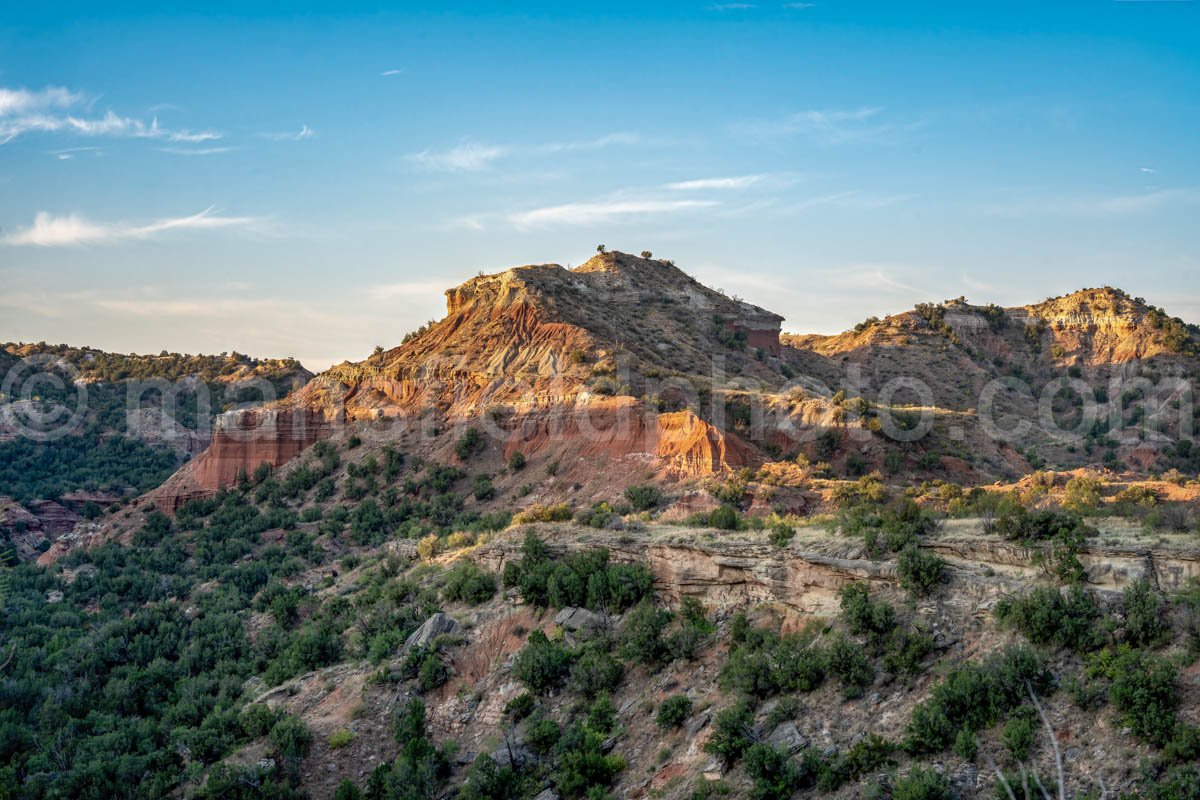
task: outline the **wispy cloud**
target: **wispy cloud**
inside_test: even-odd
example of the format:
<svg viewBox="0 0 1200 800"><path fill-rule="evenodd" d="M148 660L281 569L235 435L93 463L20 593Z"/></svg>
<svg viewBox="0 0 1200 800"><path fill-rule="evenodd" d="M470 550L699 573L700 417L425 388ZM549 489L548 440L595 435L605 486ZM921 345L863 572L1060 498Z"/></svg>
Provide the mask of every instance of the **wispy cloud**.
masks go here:
<svg viewBox="0 0 1200 800"><path fill-rule="evenodd" d="M646 141L637 133L622 131L585 139L518 145L505 145L487 144L467 139L453 147L441 150L429 149L406 156L407 160L424 168L439 171L463 172L480 171L488 168L503 158L538 157L553 154L592 151L614 146L630 146Z"/></svg>
<svg viewBox="0 0 1200 800"><path fill-rule="evenodd" d="M728 3L717 3L709 6L709 10L721 12L726 11L748 10L757 8L756 4L740 2L732 2Z"/></svg>
<svg viewBox="0 0 1200 800"><path fill-rule="evenodd" d="M425 281L411 281L386 284L371 287L368 291L369 298L379 300L410 299L424 299L430 297L440 297L445 289L446 281L432 279Z"/></svg>
<svg viewBox="0 0 1200 800"><path fill-rule="evenodd" d="M915 129L920 126L920 122L897 123L881 119L884 110L879 107L864 107L855 109L840 109L808 110L794 113L778 119L745 121L734 124L731 129L735 136L760 140L802 136L821 143L832 144L883 140Z"/></svg>
<svg viewBox="0 0 1200 800"><path fill-rule="evenodd" d="M85 147L68 148L50 152L49 154L54 156L57 160L71 160L80 155L84 154L101 155L102 151L97 147L89 146Z"/></svg>
<svg viewBox="0 0 1200 800"><path fill-rule="evenodd" d="M7 143L20 136L33 133L62 133L83 136L103 136L157 139L175 143L200 143L220 139L221 133L211 130L172 129L160 126L156 116L148 124L140 119L119 115L110 110L99 116L91 116L71 110L84 103L84 95L61 87L49 87L40 91L0 88L0 144Z"/></svg>
<svg viewBox="0 0 1200 800"><path fill-rule="evenodd" d="M1200 201L1200 189L1185 187L1126 194L1054 197L1040 197L985 207L988 213L999 216L1023 216L1033 214L1053 214L1087 216L1123 216L1134 215L1176 206L1197 205Z"/></svg>
<svg viewBox="0 0 1200 800"><path fill-rule="evenodd" d="M637 215L666 214L713 207L719 205L715 200L614 199L606 201L570 203L544 207L509 215L508 219L515 225L522 228L562 225L584 225L610 222L616 219Z"/></svg>
<svg viewBox="0 0 1200 800"><path fill-rule="evenodd" d="M797 202L779 206L779 212L785 214L799 213L816 208L828 207L861 211L873 210L897 204L915 198L916 194L882 194L859 190L848 190L803 199Z"/></svg>
<svg viewBox="0 0 1200 800"><path fill-rule="evenodd" d="M477 171L485 169L508 152L507 148L470 141L466 141L450 149L441 151L426 150L407 156L409 160L427 169L442 171Z"/></svg>
<svg viewBox="0 0 1200 800"><path fill-rule="evenodd" d="M185 217L166 218L139 225L121 222L94 222L77 215L56 216L46 212L38 212L32 226L5 236L0 243L18 246L28 245L48 247L115 244L124 241L150 239L166 232L185 230L202 230L233 227L247 227L259 222L257 217L229 217L218 214L211 208Z"/></svg>
<svg viewBox="0 0 1200 800"><path fill-rule="evenodd" d="M615 132L594 138L563 142L554 142L535 146L530 150L546 153L584 151L600 149L615 145L633 145L641 142L642 138L639 134L631 132Z"/></svg>
<svg viewBox="0 0 1200 800"><path fill-rule="evenodd" d="M299 141L313 137L315 133L307 124L303 124L299 131L287 132L266 132L258 134L259 138L274 141Z"/></svg>
<svg viewBox="0 0 1200 800"><path fill-rule="evenodd" d="M927 296L928 292L910 284L895 274L899 270L895 265L863 263L849 264L827 273L827 281L830 286L845 289L870 291L881 294L896 294L906 296Z"/></svg>
<svg viewBox="0 0 1200 800"><path fill-rule="evenodd" d="M379 76L388 77L399 75L403 74L406 70L402 68L396 68L394 69L388 69L381 72Z"/></svg>
<svg viewBox="0 0 1200 800"><path fill-rule="evenodd" d="M745 176L698 179L665 184L666 189L679 191L730 190L743 189L762 182L766 176L759 174L743 175Z"/></svg>
<svg viewBox="0 0 1200 800"><path fill-rule="evenodd" d="M784 4L783 7L787 9L802 10L814 7L815 3L803 2L790 2Z"/></svg>
<svg viewBox="0 0 1200 800"><path fill-rule="evenodd" d="M55 108L65 108L80 102L82 96L63 87L50 87L37 91L32 91L25 89L11 89L0 87L0 117L7 117L27 113L40 112Z"/></svg>
<svg viewBox="0 0 1200 800"><path fill-rule="evenodd" d="M196 148L188 148L170 147L160 148L160 151L165 153L183 156L204 156L222 154L232 152L236 148L229 146L218 146L220 147Z"/></svg>
<svg viewBox="0 0 1200 800"><path fill-rule="evenodd" d="M1146 167L1141 167L1140 170L1142 173L1155 174L1158 170L1152 168Z"/></svg>

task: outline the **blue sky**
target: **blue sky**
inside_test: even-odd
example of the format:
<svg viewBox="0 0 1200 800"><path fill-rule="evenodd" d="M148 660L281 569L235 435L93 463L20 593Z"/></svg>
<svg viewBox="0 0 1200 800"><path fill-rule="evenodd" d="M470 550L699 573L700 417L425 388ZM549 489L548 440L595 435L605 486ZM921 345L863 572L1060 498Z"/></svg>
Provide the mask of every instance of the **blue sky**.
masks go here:
<svg viewBox="0 0 1200 800"><path fill-rule="evenodd" d="M347 4L71 4L5 10L0 35L0 340L72 342L121 351L173 350L297 356L313 367L363 357L444 310L442 290L477 273L525 263L579 264L601 243L625 251L653 250L707 282L786 315L786 330L837 332L860 319L962 294L976 302L1025 303L1085 286L1116 284L1194 322L1200 317L1200 2L965 3L815 2L768 2Z"/></svg>

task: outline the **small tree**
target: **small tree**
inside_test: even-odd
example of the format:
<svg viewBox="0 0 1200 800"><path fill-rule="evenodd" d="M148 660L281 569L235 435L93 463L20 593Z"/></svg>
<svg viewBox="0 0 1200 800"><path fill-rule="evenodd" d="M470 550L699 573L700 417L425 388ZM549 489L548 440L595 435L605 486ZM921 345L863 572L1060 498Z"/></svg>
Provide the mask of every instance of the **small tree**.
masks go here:
<svg viewBox="0 0 1200 800"><path fill-rule="evenodd" d="M300 718L288 715L278 720L270 730L269 739L283 762L286 770L291 775L295 775L299 769L299 764L307 754L311 744L312 736L306 724Z"/></svg>
<svg viewBox="0 0 1200 800"><path fill-rule="evenodd" d="M643 250L640 254L641 258L648 260L652 258L653 256L652 252L648 250Z"/></svg>
<svg viewBox="0 0 1200 800"><path fill-rule="evenodd" d="M939 556L922 551L914 544L909 544L900 553L897 563L897 573L902 587L914 595L925 595L942 580L945 563Z"/></svg>
<svg viewBox="0 0 1200 800"><path fill-rule="evenodd" d="M596 252L603 255L606 251L606 245L602 244L598 244L596 248Z"/></svg>
<svg viewBox="0 0 1200 800"><path fill-rule="evenodd" d="M773 546L780 548L785 547L795 536L795 530L790 526L785 523L781 522L772 526L769 536L769 540Z"/></svg>
<svg viewBox="0 0 1200 800"><path fill-rule="evenodd" d="M657 724L663 731L678 727L690 716L693 706L692 700L685 694L677 694L666 699L660 704L656 717Z"/></svg>
<svg viewBox="0 0 1200 800"><path fill-rule="evenodd" d="M742 699L732 706L717 713L713 725L713 732L705 746L706 751L720 758L727 764L733 764L753 742L753 731L754 713L748 700Z"/></svg>
<svg viewBox="0 0 1200 800"><path fill-rule="evenodd" d="M660 504L662 500L662 493L656 486L628 486L623 493L635 510L642 511L652 509Z"/></svg>
<svg viewBox="0 0 1200 800"><path fill-rule="evenodd" d="M454 447L456 454L460 460L465 460L483 449L485 445L483 436L479 430L473 427L467 429L455 443Z"/></svg>

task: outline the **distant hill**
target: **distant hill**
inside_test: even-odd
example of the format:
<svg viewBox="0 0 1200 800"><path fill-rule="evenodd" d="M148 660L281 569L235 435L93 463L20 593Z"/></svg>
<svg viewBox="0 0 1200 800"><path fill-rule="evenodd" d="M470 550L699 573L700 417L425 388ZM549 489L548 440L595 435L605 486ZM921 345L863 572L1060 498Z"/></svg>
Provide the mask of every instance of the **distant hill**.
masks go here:
<svg viewBox="0 0 1200 800"><path fill-rule="evenodd" d="M155 356L108 353L94 348L61 345L9 343L0 347L0 490L6 510L0 510L0 529L17 528L61 532L95 507L156 487L188 458L207 447L212 419L219 413L240 404L281 398L312 377L295 359L256 359L236 353L211 356L165 353ZM19 511L20 505L33 514L31 518Z"/></svg>
<svg viewBox="0 0 1200 800"><path fill-rule="evenodd" d="M447 315L362 361L335 365L288 398L259 412L263 437L226 440L218 427L213 449L191 464L157 495L167 507L225 486L264 461L277 466L342 424L401 425L422 419L425 433L454 429L486 416L505 459L518 452L576 466L570 479L599 491L626 480L634 462L661 480L679 480L800 458L818 474L852 477L876 470L914 480L942 479L970 485L1018 477L1038 468L1196 469L1188 441L1177 447L1184 396L1170 382L1200 377L1197 328L1114 288L1091 289L1014 309L970 304L965 298L923 305L884 319L871 318L839 336L780 334L781 316L702 285L667 260L605 251L573 270L552 264L518 267L472 279L447 291ZM434 453L449 446L434 434L418 445ZM1086 409L1081 387L1097 404Z"/></svg>

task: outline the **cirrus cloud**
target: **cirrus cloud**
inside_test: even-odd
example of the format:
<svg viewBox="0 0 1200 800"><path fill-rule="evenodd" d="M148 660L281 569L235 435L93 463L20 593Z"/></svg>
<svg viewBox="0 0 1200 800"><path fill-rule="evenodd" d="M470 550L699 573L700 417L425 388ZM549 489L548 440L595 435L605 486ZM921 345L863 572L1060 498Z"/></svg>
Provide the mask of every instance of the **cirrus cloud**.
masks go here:
<svg viewBox="0 0 1200 800"><path fill-rule="evenodd" d="M14 89L0 87L0 144L5 144L20 136L34 133L69 134L92 137L101 136L155 139L176 143L196 144L221 139L223 134L212 130L173 129L160 126L156 116L148 124L143 120L118 114L109 109L101 116L89 115L86 107L84 94L61 87L48 87L42 90Z"/></svg>
<svg viewBox="0 0 1200 800"><path fill-rule="evenodd" d="M509 220L518 227L533 227L553 225L582 225L609 222L615 219L637 215L658 214L709 208L719 205L716 201L701 200L622 199L596 202L577 202L539 208L510 215Z"/></svg>
<svg viewBox="0 0 1200 800"><path fill-rule="evenodd" d="M75 214L56 216L46 212L39 212L31 226L3 237L0 242L7 245L50 247L115 244L124 241L149 239L170 231L195 230L251 226L260 220L253 217L231 217L218 214L211 207L198 213L182 217L166 218L139 225L120 222L111 223L95 222Z"/></svg>
<svg viewBox="0 0 1200 800"><path fill-rule="evenodd" d="M427 169L443 171L477 171L487 168L496 160L507 154L507 148L470 141L466 141L450 149L441 151L426 150L407 156L409 160Z"/></svg>

